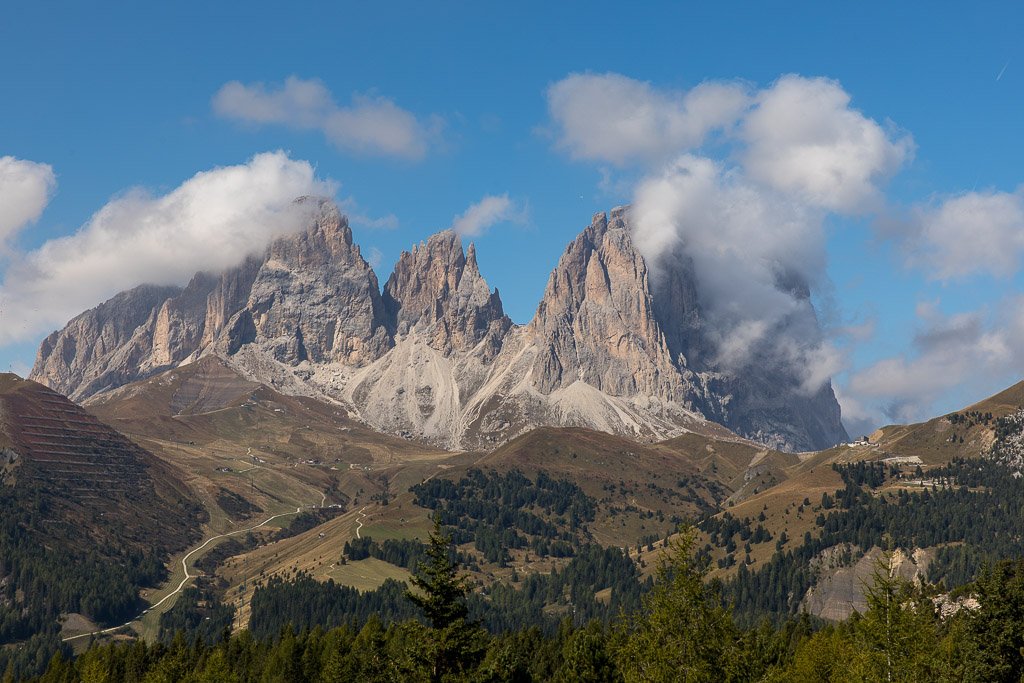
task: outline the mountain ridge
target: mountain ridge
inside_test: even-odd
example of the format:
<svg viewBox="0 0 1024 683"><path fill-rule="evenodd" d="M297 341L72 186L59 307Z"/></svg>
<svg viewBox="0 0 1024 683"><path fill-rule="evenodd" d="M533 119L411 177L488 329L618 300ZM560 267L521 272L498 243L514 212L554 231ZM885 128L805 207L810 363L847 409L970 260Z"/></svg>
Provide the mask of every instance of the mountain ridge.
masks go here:
<svg viewBox="0 0 1024 683"><path fill-rule="evenodd" d="M528 325L516 325L505 315L497 289L492 292L477 265L475 245L464 251L460 237L451 230L439 232L401 255L383 289L353 239L347 220L330 201L318 201L310 229L276 239L265 251L218 275L198 273L184 289L140 286L82 314L43 341L30 377L80 400L214 353L247 376L289 393L327 396L376 429L448 448L492 448L539 425L588 427L641 440L656 440L684 433L688 427L709 420L778 449L811 450L846 440L837 403L828 382L813 396L805 396L785 369L749 367L744 376L726 374L705 359L710 342L701 332L699 289L682 256L663 295L653 291L647 264L632 242L627 206L599 215L567 246Z"/></svg>

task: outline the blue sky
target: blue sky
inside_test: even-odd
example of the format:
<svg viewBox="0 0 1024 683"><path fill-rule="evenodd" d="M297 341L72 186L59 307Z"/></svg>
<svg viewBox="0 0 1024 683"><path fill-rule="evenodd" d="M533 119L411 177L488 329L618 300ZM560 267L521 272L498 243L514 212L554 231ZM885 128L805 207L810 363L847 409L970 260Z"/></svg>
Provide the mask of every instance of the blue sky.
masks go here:
<svg viewBox="0 0 1024 683"><path fill-rule="evenodd" d="M517 323L528 322L563 249L595 212L635 201L641 188L677 189L701 159L714 162L708 181L724 211L745 197L735 236L751 236L753 260L790 246L768 227L743 223L748 214L799 221L792 245L810 244L806 262L790 264L811 281L826 337L812 350L834 377L848 426L858 432L874 424L923 418L969 404L1022 378L1017 329L1024 329L1021 204L1024 101L1023 9L1016 2L962 6L949 3L727 3L469 3L250 4L230 4L7 4L0 28L0 157L10 160L0 176L0 238L0 366L25 374L41 338L76 312L141 279L181 280L185 271L231 259L240 242L216 239L217 250L203 249L204 230L232 233L265 219L292 186L332 192L352 216L355 236L383 283L400 251L463 217L464 241L475 240L482 272ZM132 223L153 228L137 248L157 254L182 205L193 208L204 200L229 213L243 200L267 212L196 225L169 255L181 265L167 268L118 252ZM835 182L777 165L805 132L795 122L806 107L822 109L816 121L839 132L828 161L842 164ZM735 107L718 108L703 129L685 99L704 85L739 94ZM618 137L624 113L607 104L617 97L644 102L651 126ZM238 202L196 188L221 176L186 183L197 174L228 166L242 169L221 187L237 189ZM285 173L278 197L254 186ZM776 98L782 118L755 121ZM687 221L685 204L674 208L673 220ZM112 277L120 258L126 272Z"/></svg>

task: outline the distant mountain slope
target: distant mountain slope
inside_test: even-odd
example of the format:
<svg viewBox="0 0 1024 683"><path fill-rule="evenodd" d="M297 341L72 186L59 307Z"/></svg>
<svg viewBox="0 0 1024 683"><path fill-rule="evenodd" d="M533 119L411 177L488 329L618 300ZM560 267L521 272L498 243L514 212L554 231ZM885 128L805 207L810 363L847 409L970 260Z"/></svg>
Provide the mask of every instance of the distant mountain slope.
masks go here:
<svg viewBox="0 0 1024 683"><path fill-rule="evenodd" d="M715 365L714 346L701 325L700 292L685 257L680 256L662 291L654 292L645 261L633 244L626 207L596 216L566 250L551 277L531 323L517 327L504 314L498 291L491 291L478 269L474 244L465 253L458 235L446 230L401 255L381 294L375 273L363 259L345 219L331 202L323 202L309 231L280 238L264 252L221 274L197 274L185 289L141 286L82 314L42 341L31 378L80 400L210 355L219 355L249 378L288 393L328 396L377 429L449 448L491 448L543 424L586 427L648 441L674 436L712 420L742 435L783 450L812 450L847 440L837 403L828 382L809 396L792 370L754 361L742 371L727 372Z"/></svg>
<svg viewBox="0 0 1024 683"><path fill-rule="evenodd" d="M60 646L61 621L71 614L81 614L93 622L109 626L136 615L141 604L139 589L165 580L167 556L196 538L207 513L190 500L189 490L173 473L173 469L64 397L39 384L8 374L0 374L0 670L26 674L40 670Z"/></svg>

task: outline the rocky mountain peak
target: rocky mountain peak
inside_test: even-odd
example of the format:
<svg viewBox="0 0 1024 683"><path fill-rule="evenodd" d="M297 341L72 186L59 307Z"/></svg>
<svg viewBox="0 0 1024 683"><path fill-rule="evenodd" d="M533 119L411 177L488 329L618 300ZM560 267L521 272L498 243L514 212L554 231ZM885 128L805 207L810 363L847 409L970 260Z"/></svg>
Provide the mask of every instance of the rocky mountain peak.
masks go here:
<svg viewBox="0 0 1024 683"><path fill-rule="evenodd" d="M627 223L627 207L617 207L610 215L596 214L589 225L568 247L550 277L544 296L530 325L534 334L546 342L533 367L534 384L543 394L579 380L615 396L627 396L644 393L680 400L683 390L654 313L646 263L633 245Z"/></svg>
<svg viewBox="0 0 1024 683"><path fill-rule="evenodd" d="M417 326L427 332L431 346L446 353L469 350L490 334L498 350L501 339L493 339L496 333L499 338L512 324L505 315L497 291L492 294L478 267L475 246L471 244L467 255L463 251L461 240L455 232L449 229L432 235L426 242L413 247L412 252L402 251L393 273L385 285L383 297L389 313L393 318L397 334L404 335Z"/></svg>
<svg viewBox="0 0 1024 683"><path fill-rule="evenodd" d="M348 222L333 203L323 203L310 230L282 237L271 244L253 282L246 305L233 325L251 329L252 341L258 342L278 360L292 364L306 360L317 363L338 362L357 366L376 360L392 346L385 311L376 276L353 242Z"/></svg>
<svg viewBox="0 0 1024 683"><path fill-rule="evenodd" d="M399 328L407 328L421 322L428 325L444 317L445 304L457 289L466 264L460 240L453 230L445 230L431 236L427 241L413 247L412 251L402 251L394 270L384 287L384 297L390 314L394 316Z"/></svg>

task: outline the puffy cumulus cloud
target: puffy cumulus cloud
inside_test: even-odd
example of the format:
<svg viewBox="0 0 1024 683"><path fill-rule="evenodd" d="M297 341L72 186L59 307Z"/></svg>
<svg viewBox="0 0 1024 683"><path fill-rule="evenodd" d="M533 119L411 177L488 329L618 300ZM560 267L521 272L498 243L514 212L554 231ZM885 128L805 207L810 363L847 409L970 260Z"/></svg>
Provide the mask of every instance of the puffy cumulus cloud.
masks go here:
<svg viewBox="0 0 1024 683"><path fill-rule="evenodd" d="M741 153L742 163L750 177L773 188L786 192L807 203L843 213L861 214L875 212L883 205L879 184L900 169L913 153L913 142L909 135L895 136L873 120L850 108L850 97L835 80L787 75L756 95L756 105L745 118L739 132L748 147Z"/></svg>
<svg viewBox="0 0 1024 683"><path fill-rule="evenodd" d="M487 196L478 202L473 204L463 213L454 218L451 228L460 235L475 236L480 234L496 223L507 221L520 222L525 221L525 210L518 207L506 194L498 196Z"/></svg>
<svg viewBox="0 0 1024 683"><path fill-rule="evenodd" d="M412 113L398 106L389 98L373 94L355 94L350 106L338 107L329 91L319 80L305 80L292 76L278 87L257 83L247 85L237 81L225 83L212 98L213 110L220 116L254 124L280 124L300 129L318 130L339 149L364 155L381 155L415 160L425 157L431 139L437 135L440 123L436 117L427 122L421 121Z"/></svg>
<svg viewBox="0 0 1024 683"><path fill-rule="evenodd" d="M945 199L938 207L919 207L914 210L912 219L901 238L907 254L907 266L920 268L929 279L938 280L963 278L977 272L987 273L999 276L1010 276L1019 269L1024 248L1024 185L1013 192L971 192Z"/></svg>
<svg viewBox="0 0 1024 683"><path fill-rule="evenodd" d="M743 84L715 82L703 83L686 92L657 90L649 84L614 73L601 74L572 74L550 86L547 92L549 112L559 129L558 144L576 158L599 160L621 165L633 160L660 160L686 149L698 148L712 130L729 128L748 105L749 96Z"/></svg>
<svg viewBox="0 0 1024 683"><path fill-rule="evenodd" d="M982 311L943 315L934 303L919 304L917 311L919 328L914 337L911 352L879 360L852 374L843 391L863 413L873 413L878 424L883 418L892 422L906 423L930 418L933 405L954 388L964 388L980 398L994 392L1019 379L1019 359L1024 353L1024 296L1006 299L990 316Z"/></svg>
<svg viewBox="0 0 1024 683"><path fill-rule="evenodd" d="M549 113L558 129L557 144L576 158L602 161L622 165L632 162L661 164L681 153L700 150L713 132L723 133L716 141L725 141L749 180L783 192L808 205L849 214L873 213L882 207L881 185L913 156L913 141L909 135L895 133L850 107L851 97L835 80L786 75L765 89L755 90L740 82L705 82L687 91L664 89L614 73L601 74L572 74L549 87L547 94Z"/></svg>
<svg viewBox="0 0 1024 683"><path fill-rule="evenodd" d="M669 271L683 263L680 253L692 260L706 333L715 343L717 362L730 371L738 371L756 358L762 362L767 355L795 369L807 394L817 391L846 361L823 335L810 300L810 286L823 280L826 260L822 212L749 182L739 171L705 158L685 154L662 172L646 178L636 189L632 211L633 239L651 269L656 296Z"/></svg>
<svg viewBox="0 0 1024 683"><path fill-rule="evenodd" d="M51 165L5 156L0 158L0 248L27 225L36 221L48 203L56 187L56 178Z"/></svg>
<svg viewBox="0 0 1024 683"><path fill-rule="evenodd" d="M141 284L184 284L196 270L221 270L264 248L274 236L307 227L314 202L296 202L295 198L306 195L333 195L334 184L317 179L309 162L293 160L281 152L259 154L245 164L200 172L167 194L157 196L140 189L132 190L106 204L75 234L50 241L28 253L6 271L0 291L0 307L4 312L5 325L0 328L0 346L45 332L117 292Z"/></svg>

